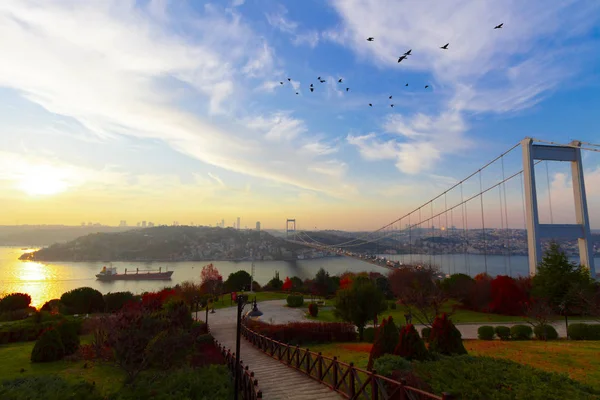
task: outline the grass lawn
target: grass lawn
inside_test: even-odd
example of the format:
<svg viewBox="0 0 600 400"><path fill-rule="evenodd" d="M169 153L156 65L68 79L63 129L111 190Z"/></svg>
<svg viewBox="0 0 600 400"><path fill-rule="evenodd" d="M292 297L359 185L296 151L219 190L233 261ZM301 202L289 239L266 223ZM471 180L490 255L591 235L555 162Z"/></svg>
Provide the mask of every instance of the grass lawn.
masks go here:
<svg viewBox="0 0 600 400"><path fill-rule="evenodd" d="M545 341L493 341L465 340L464 344L470 355L509 359L510 360L549 372L565 373L572 379L591 386L600 391L600 341L570 341L562 340L543 342ZM310 350L330 357L337 356L339 360L347 363L354 362L355 366L366 369L372 344L368 343L331 343L310 346Z"/></svg>
<svg viewBox="0 0 600 400"><path fill-rule="evenodd" d="M516 362L551 372L565 373L572 379L589 385L600 390L600 341L570 341L562 340L543 342L545 341L491 341L465 340L464 344L469 354L509 359Z"/></svg>
<svg viewBox="0 0 600 400"><path fill-rule="evenodd" d="M3 381L20 377L46 375L54 374L59 376L70 382L76 382L82 379L89 382L96 382L96 387L102 395L108 395L117 392L123 384L125 375L120 369L113 364L100 362L87 362L89 368L84 368L85 361L67 361L63 360L55 362L43 363L31 363L30 360L31 353L36 341L6 344L0 346L0 376ZM89 342L90 338L85 336L80 338L82 343ZM23 368L25 372L19 372Z"/></svg>

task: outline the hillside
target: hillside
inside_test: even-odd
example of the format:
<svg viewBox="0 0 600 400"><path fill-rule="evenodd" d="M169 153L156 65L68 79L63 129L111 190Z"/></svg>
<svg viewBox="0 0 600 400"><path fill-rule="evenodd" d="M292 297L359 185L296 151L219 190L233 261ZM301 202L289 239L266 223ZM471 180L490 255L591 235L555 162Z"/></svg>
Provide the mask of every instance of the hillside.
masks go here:
<svg viewBox="0 0 600 400"><path fill-rule="evenodd" d="M113 232L122 232L133 229L130 227L91 226L41 225L17 225L13 226L0 226L0 246L29 246L33 247L44 246L60 242L66 242L88 234L100 232L108 233Z"/></svg>
<svg viewBox="0 0 600 400"><path fill-rule="evenodd" d="M20 258L24 260L49 261L145 261L232 260L253 259L260 260L287 260L296 258L296 251L304 247L290 243L264 232L236 230L232 228L222 228L179 226L160 226L143 229L138 229L114 233L98 233L86 235L65 243L57 243L32 253L23 254Z"/></svg>

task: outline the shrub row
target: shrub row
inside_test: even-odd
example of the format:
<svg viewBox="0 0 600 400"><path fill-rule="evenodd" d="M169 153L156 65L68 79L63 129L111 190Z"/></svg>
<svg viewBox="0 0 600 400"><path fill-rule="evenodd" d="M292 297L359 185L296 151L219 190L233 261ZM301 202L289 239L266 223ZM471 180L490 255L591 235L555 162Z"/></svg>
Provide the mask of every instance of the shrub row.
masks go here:
<svg viewBox="0 0 600 400"><path fill-rule="evenodd" d="M304 299L303 295L295 295L289 294L291 295L288 295L286 300L289 307L302 307L304 304Z"/></svg>
<svg viewBox="0 0 600 400"><path fill-rule="evenodd" d="M311 343L342 342L355 341L357 337L355 328L352 324L344 323L328 323L296 322L285 324L271 324L257 320L249 320L245 323L249 329L278 341L294 345L298 344Z"/></svg>
<svg viewBox="0 0 600 400"><path fill-rule="evenodd" d="M36 322L34 317L31 317L25 320L0 326L0 344L37 340L45 330L57 327L66 318L62 317L58 317L44 321L43 318L40 322ZM72 320L76 327L78 335L81 331L82 320Z"/></svg>
<svg viewBox="0 0 600 400"><path fill-rule="evenodd" d="M558 338L558 334L555 328L551 325L542 325L536 326L534 330L530 326L519 324L511 327L501 326L494 327L490 326L480 326L478 329L478 338L481 340L493 340L495 336L502 340L530 340L534 334L537 339L544 340L554 340Z"/></svg>
<svg viewBox="0 0 600 400"><path fill-rule="evenodd" d="M593 324L575 323L568 326L568 333L569 337L573 340L600 340L600 324Z"/></svg>

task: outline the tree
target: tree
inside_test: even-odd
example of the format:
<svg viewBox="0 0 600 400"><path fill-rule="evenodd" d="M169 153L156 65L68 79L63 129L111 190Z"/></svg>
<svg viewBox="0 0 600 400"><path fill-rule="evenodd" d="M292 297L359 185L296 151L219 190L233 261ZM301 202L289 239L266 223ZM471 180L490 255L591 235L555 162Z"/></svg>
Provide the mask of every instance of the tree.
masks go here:
<svg viewBox="0 0 600 400"><path fill-rule="evenodd" d="M409 266L396 269L389 276L390 285L393 292L411 315L420 323L427 326L431 326L434 320L440 313L444 304L448 299L448 297L438 284L435 279L437 272L433 267L424 267L420 269Z"/></svg>
<svg viewBox="0 0 600 400"><path fill-rule="evenodd" d="M350 287L351 287L352 283L353 280L356 275L354 273L350 272L344 272L340 277L340 281L339 288L342 289L346 289Z"/></svg>
<svg viewBox="0 0 600 400"><path fill-rule="evenodd" d="M11 293L0 299L0 312L14 311L28 308L31 302L31 298L29 294L21 293Z"/></svg>
<svg viewBox="0 0 600 400"><path fill-rule="evenodd" d="M402 357L408 360L416 360L423 361L429 356L423 340L412 324L408 324L402 328L399 335L398 344L393 353Z"/></svg>
<svg viewBox="0 0 600 400"><path fill-rule="evenodd" d="M440 284L441 287L449 297L454 299L462 303L466 302L468 298L472 288L475 283L474 279L468 275L461 273L456 273L458 274L453 274L449 277L443 280Z"/></svg>
<svg viewBox="0 0 600 400"><path fill-rule="evenodd" d="M302 292L304 289L304 284L302 280L298 277L295 276L291 278L292 284L292 289L295 291Z"/></svg>
<svg viewBox="0 0 600 400"><path fill-rule="evenodd" d="M517 281L511 277L503 275L499 275L490 282L491 301L488 309L493 313L508 315L520 315L522 311L523 305L528 299L528 293L526 293L517 285Z"/></svg>
<svg viewBox="0 0 600 400"><path fill-rule="evenodd" d="M445 312L440 316L436 317L432 325L432 330L429 339L429 350L435 352L446 355L453 355L468 354L462 342L462 336L460 332L448 317L448 316Z"/></svg>
<svg viewBox="0 0 600 400"><path fill-rule="evenodd" d="M369 360L367 368L368 370L372 370L375 361L382 356L386 354L393 354L395 349L398 344L399 336L399 331L390 315L386 320L385 317L377 330L375 339L369 355Z"/></svg>
<svg viewBox="0 0 600 400"><path fill-rule="evenodd" d="M265 285L264 289L269 290L281 290L283 283L279 277L279 273L280 272L276 271L274 277Z"/></svg>
<svg viewBox="0 0 600 400"><path fill-rule="evenodd" d="M291 290L293 286L291 279L288 277L286 277L285 281L284 281L282 286L282 290L287 291L291 291Z"/></svg>
<svg viewBox="0 0 600 400"><path fill-rule="evenodd" d="M225 290L229 292L235 292L244 290L244 288L249 286L251 278L250 274L244 270L241 270L230 274L224 284Z"/></svg>
<svg viewBox="0 0 600 400"><path fill-rule="evenodd" d="M201 284L205 291L213 296L219 294L223 281L222 277L216 267L212 263L203 267L201 273Z"/></svg>
<svg viewBox="0 0 600 400"><path fill-rule="evenodd" d="M337 288L334 282L328 272L327 272L321 267L315 276L313 283L313 287L316 294L322 296L326 296L330 294L334 294Z"/></svg>
<svg viewBox="0 0 600 400"><path fill-rule="evenodd" d="M60 301L67 308L66 313L71 314L84 314L98 312L103 312L105 307L103 295L98 290L88 287L81 287L62 294Z"/></svg>
<svg viewBox="0 0 600 400"><path fill-rule="evenodd" d="M367 322L387 309L387 303L383 294L368 278L357 277L350 288L339 290L335 300L335 307L334 311L335 315L347 322L351 322L358 328L359 334L359 340L362 341L363 337L364 328Z"/></svg>
<svg viewBox="0 0 600 400"><path fill-rule="evenodd" d="M567 314L574 312L580 306L577 291L588 290L592 287L593 281L587 268L581 265L569 262L567 257L556 242L551 242L548 250L546 251L542 260L538 267L536 275L532 278L532 293L535 298L541 299L546 299L555 312L562 311Z"/></svg>
<svg viewBox="0 0 600 400"><path fill-rule="evenodd" d="M540 327L544 327L550 325L552 321L552 317L554 314L553 310L547 300L543 299L532 299L523 303L524 315L527 319L528 323L531 324L534 329Z"/></svg>

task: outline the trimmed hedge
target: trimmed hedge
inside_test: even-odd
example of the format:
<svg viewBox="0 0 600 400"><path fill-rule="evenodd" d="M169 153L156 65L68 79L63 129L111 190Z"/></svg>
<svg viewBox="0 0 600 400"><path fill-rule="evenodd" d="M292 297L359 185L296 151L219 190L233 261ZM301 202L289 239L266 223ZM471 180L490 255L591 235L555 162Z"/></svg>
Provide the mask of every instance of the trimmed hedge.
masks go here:
<svg viewBox="0 0 600 400"><path fill-rule="evenodd" d="M409 371L413 368L411 362L404 358L398 355L388 354L384 354L384 355L376 359L374 363L374 369L377 374L388 377L391 377L394 371Z"/></svg>
<svg viewBox="0 0 600 400"><path fill-rule="evenodd" d="M495 328L495 332L499 339L502 340L510 340L511 336L511 331L510 327L504 326L496 326Z"/></svg>
<svg viewBox="0 0 600 400"><path fill-rule="evenodd" d="M495 335L495 332L494 327L490 326L480 326L478 329L478 338L481 340L493 340Z"/></svg>
<svg viewBox="0 0 600 400"><path fill-rule="evenodd" d="M520 325L515 325L510 328L511 336L512 340L529 340L532 338L533 332L532 328L530 326L526 325L518 324Z"/></svg>
<svg viewBox="0 0 600 400"><path fill-rule="evenodd" d="M364 329L363 334L363 340L366 342L370 343L374 343L375 337L375 328L373 327L368 327Z"/></svg>
<svg viewBox="0 0 600 400"><path fill-rule="evenodd" d="M450 392L458 399L465 400L477 400L488 399L493 400L538 399L597 399L600 394L600 390L580 383L571 379L565 374L547 372L508 360L489 357L476 357L464 355L452 357L441 357L438 361L426 362L413 362L413 370L416 375L432 386L434 393Z"/></svg>
<svg viewBox="0 0 600 400"><path fill-rule="evenodd" d="M558 339L558 334L555 328L551 325L539 325L534 327L534 333L536 338L542 340L554 340Z"/></svg>
<svg viewBox="0 0 600 400"><path fill-rule="evenodd" d="M49 329L42 334L35 344L31 354L31 362L50 362L62 359L65 354L65 349L59 333L56 329Z"/></svg>
<svg viewBox="0 0 600 400"><path fill-rule="evenodd" d="M54 375L42 375L44 376L25 377L9 380L0 383L0 398L7 400L100 400L104 398L97 392L92 384L82 381L75 384L69 384L63 379Z"/></svg>
<svg viewBox="0 0 600 400"><path fill-rule="evenodd" d="M57 327L61 322L67 320L62 316L51 316L43 312L40 316L41 322L37 323L35 320L36 316L33 316L24 320L0 325L0 345L9 343L29 341L37 340L45 330ZM81 328L82 320L68 320L77 325L77 333L81 334Z"/></svg>
<svg viewBox="0 0 600 400"><path fill-rule="evenodd" d="M289 294L291 295L288 295L286 300L289 307L294 307L294 308L298 307L302 307L304 304L304 299L303 295L295 295Z"/></svg>
<svg viewBox="0 0 600 400"><path fill-rule="evenodd" d="M568 326L568 334L570 339L575 340L600 340L600 325L596 324L573 323Z"/></svg>
<svg viewBox="0 0 600 400"><path fill-rule="evenodd" d="M249 329L278 341L290 344L317 343L356 341L357 335L354 325L347 323L340 323L336 322L330 323L298 322L294 322L286 324L271 324L258 320L249 320L245 322Z"/></svg>

